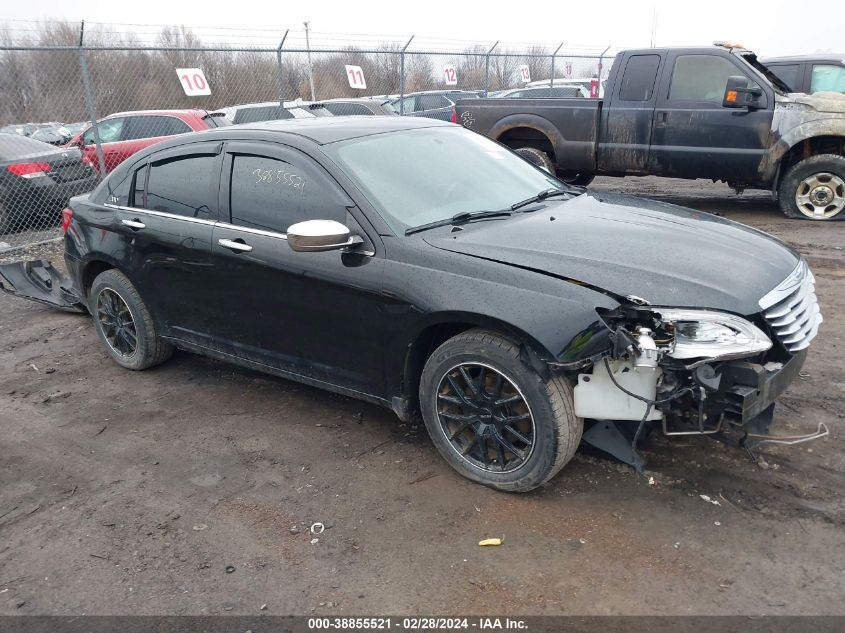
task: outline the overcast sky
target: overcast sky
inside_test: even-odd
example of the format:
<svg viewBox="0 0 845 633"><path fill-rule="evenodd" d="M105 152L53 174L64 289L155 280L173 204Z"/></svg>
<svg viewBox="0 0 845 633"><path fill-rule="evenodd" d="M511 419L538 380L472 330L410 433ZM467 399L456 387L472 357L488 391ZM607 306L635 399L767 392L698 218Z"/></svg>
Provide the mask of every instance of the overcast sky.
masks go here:
<svg viewBox="0 0 845 633"><path fill-rule="evenodd" d="M231 27L273 29L301 29L303 20L310 20L312 29L321 33L362 33L400 36L405 34L479 42L501 40L509 42L578 45L598 48L648 46L651 40L653 16L656 8L656 45L706 45L715 40L738 42L762 55L845 51L842 41L845 6L843 0L780 1L704 0L694 2L662 0L518 1L451 0L370 2L364 0L274 1L221 2L185 0L145 0L136 3L123 0L39 0L33 3L4 0L0 4L0 21L56 18L130 24L164 24L203 27ZM8 26L25 26L11 21Z"/></svg>

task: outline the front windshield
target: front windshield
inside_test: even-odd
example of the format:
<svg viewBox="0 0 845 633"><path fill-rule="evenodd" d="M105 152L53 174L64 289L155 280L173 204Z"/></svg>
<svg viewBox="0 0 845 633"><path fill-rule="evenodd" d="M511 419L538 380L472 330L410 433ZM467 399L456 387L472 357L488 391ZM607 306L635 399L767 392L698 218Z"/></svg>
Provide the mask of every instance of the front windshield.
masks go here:
<svg viewBox="0 0 845 633"><path fill-rule="evenodd" d="M323 148L340 163L384 218L393 231L400 235L407 228L450 218L459 213L508 209L514 204L548 189L569 190L565 184L497 143L459 126L448 126L405 130L362 137L327 145Z"/></svg>

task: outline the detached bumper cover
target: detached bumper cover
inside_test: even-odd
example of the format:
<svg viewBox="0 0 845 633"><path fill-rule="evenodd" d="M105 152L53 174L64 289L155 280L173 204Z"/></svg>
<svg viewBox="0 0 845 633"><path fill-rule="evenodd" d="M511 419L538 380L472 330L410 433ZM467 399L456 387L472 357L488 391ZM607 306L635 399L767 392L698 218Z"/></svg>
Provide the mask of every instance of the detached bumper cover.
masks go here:
<svg viewBox="0 0 845 633"><path fill-rule="evenodd" d="M35 260L26 262L22 262L0 265L0 290L19 297L35 301L52 307L71 312L83 313L87 311L83 302L71 281L65 278L53 267L51 263L43 260Z"/></svg>

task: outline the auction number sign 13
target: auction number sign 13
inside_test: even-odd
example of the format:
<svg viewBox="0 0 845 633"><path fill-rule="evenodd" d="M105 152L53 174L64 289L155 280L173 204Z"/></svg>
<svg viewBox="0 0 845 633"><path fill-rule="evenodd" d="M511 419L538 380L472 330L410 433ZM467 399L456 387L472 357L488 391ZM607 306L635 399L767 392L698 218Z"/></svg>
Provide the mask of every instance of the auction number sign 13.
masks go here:
<svg viewBox="0 0 845 633"><path fill-rule="evenodd" d="M366 89L366 83L363 72L360 66L350 65L345 65L347 79L351 88L356 89Z"/></svg>
<svg viewBox="0 0 845 633"><path fill-rule="evenodd" d="M211 91L202 69L198 68L177 68L176 71L181 83L183 89L186 95L191 96L197 96L210 95Z"/></svg>
<svg viewBox="0 0 845 633"><path fill-rule="evenodd" d="M530 70L528 65L519 65L519 71L521 80L523 83L527 83L531 81Z"/></svg>
<svg viewBox="0 0 845 633"><path fill-rule="evenodd" d="M457 79L456 68L452 65L445 65L443 66L445 85L457 85Z"/></svg>

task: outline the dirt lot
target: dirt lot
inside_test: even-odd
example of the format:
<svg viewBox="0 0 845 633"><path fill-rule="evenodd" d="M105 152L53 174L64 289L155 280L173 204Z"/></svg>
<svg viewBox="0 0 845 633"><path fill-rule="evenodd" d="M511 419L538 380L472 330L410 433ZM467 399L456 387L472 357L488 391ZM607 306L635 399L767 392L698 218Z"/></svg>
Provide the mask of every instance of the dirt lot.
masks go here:
<svg viewBox="0 0 845 633"><path fill-rule="evenodd" d="M0 614L250 614L265 613L616 614L845 614L845 436L841 430L845 413L845 223L821 224L786 220L768 196L756 192L739 198L723 186L651 179L597 181L595 189L623 189L714 212L776 234L799 248L814 268L825 321L800 378L780 400L775 431L782 433L808 432L824 421L832 436L804 447L767 449L760 465L751 464L740 451L707 439L651 440L646 449L654 485L625 466L584 450L548 486L522 497L497 493L460 479L439 458L424 432L401 425L390 411L183 353L156 370L132 374L111 364L98 343L89 319L6 297L0 298ZM479 538L505 536L501 548L479 548ZM329 528L315 538L307 529L315 520Z"/></svg>

